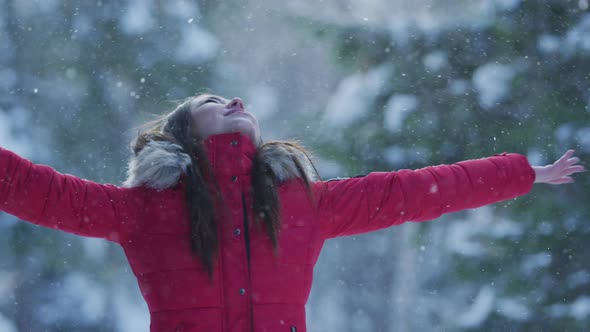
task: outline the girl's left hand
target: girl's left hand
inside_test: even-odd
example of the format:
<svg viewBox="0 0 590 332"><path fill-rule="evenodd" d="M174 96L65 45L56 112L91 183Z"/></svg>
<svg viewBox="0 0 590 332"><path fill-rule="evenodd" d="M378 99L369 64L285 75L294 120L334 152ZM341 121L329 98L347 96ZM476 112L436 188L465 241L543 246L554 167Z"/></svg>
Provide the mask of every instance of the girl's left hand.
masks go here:
<svg viewBox="0 0 590 332"><path fill-rule="evenodd" d="M581 160L577 157L572 157L575 150L568 150L562 157L552 164L545 166L532 166L536 176L535 183L562 184L575 182L571 176L572 174L585 171L585 168L581 165L577 165Z"/></svg>

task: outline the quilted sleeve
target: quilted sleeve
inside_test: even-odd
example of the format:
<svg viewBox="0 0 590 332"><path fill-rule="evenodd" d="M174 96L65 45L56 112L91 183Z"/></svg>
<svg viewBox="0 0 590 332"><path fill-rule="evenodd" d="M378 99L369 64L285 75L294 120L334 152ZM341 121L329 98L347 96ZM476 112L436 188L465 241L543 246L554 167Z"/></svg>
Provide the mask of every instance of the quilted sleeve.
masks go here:
<svg viewBox="0 0 590 332"><path fill-rule="evenodd" d="M6 212L26 221L39 225L85 236L103 238L116 242L120 242L123 235L135 222L142 202L140 191L134 189L120 188L114 185L100 184L70 175L62 174L47 166L33 163L8 150L0 148L0 211Z"/></svg>
<svg viewBox="0 0 590 332"><path fill-rule="evenodd" d="M424 221L436 218L443 214L478 207L523 195L531 190L535 177L534 172L527 159L523 155L503 153L492 157L465 161L450 165L432 166L417 170L402 170L395 172L376 172L360 177L314 183L314 194L318 200L317 206L320 225L325 238L363 233L410 221Z"/></svg>

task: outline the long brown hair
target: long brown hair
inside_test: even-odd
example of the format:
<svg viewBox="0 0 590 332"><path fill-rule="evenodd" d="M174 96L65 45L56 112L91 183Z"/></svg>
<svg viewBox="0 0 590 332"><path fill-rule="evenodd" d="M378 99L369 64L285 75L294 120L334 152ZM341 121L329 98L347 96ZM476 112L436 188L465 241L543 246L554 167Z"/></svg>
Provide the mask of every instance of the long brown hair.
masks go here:
<svg viewBox="0 0 590 332"><path fill-rule="evenodd" d="M213 272L213 264L219 248L216 225L217 211L211 206L222 206L221 194L213 176L213 172L204 149L203 140L196 131L193 125L190 106L193 98L217 97L209 94L204 94L189 98L176 107L172 112L161 116L141 126L137 135L131 143L132 152L136 155L151 141L167 141L179 145L186 154L190 156L191 162L183 178L185 191L185 200L190 220L190 240L193 253L199 257L211 276ZM280 181L265 153L265 152L278 146L286 151L295 166L298 177L303 180L307 193L311 196L310 184L312 179L303 165L306 161L313 169L315 176L319 177L305 149L293 142L272 141L263 144L257 148L252 171L252 184L253 206L256 225L263 224L276 252L278 248L281 217L278 189ZM300 160L302 155L306 160Z"/></svg>

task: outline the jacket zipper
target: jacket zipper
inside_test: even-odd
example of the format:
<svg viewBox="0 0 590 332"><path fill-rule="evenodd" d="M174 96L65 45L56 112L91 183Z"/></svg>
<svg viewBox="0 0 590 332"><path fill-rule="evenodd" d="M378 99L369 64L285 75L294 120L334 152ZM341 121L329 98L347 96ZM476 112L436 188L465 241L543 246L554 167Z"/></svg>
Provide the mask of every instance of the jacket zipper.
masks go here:
<svg viewBox="0 0 590 332"><path fill-rule="evenodd" d="M250 238L248 217L248 213L245 196L243 192L242 193L243 219L244 225L244 232L246 249L248 269L248 285L249 289L248 294L249 302L250 326L251 332L254 332L253 303L252 293L251 270L251 266L250 259L251 255L250 250Z"/></svg>
<svg viewBox="0 0 590 332"><path fill-rule="evenodd" d="M250 322L250 326L251 332L254 332L253 304L252 292L251 273L250 235L249 230L248 215L245 197L244 193L242 192L243 219L244 223L244 231L246 250L247 255L248 273L249 298L249 306ZM292 332L296 332L297 330L295 326L291 326L290 331Z"/></svg>

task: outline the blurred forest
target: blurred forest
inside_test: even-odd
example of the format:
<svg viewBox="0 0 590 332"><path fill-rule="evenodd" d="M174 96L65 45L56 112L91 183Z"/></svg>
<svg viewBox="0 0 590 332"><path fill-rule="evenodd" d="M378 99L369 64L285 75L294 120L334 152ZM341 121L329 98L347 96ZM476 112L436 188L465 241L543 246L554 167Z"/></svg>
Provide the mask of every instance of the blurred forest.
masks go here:
<svg viewBox="0 0 590 332"><path fill-rule="evenodd" d="M243 98L247 108L260 119L264 139L296 139L312 150L323 179L419 167L488 156L506 151L525 154L536 166L552 162L570 147L584 160L590 159L590 13L588 0L522 1L518 0L446 1L336 0L279 2L268 0L189 1L133 0L112 1L0 0L0 146L63 172L100 182L120 184L124 180L129 142L138 124L174 107L176 101L204 91ZM529 195L488 207L444 216L433 222L410 223L374 233L328 241L318 263L307 311L309 331L586 331L590 325L590 254L583 245L590 242L590 183L586 174L579 174L575 184L561 186L537 185ZM106 241L75 236L33 226L0 213L0 331L148 331L149 314L120 247Z"/></svg>

